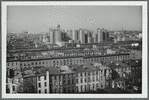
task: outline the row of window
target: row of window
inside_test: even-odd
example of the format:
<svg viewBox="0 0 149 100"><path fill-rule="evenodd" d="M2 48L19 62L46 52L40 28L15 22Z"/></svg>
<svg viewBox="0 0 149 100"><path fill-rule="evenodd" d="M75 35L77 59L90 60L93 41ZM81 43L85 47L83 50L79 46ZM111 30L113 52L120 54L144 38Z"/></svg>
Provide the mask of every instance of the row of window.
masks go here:
<svg viewBox="0 0 149 100"><path fill-rule="evenodd" d="M63 75L63 79L66 79L68 77L69 78L73 77L74 79L75 75L77 78L79 75L80 74L80 78L81 76L82 78L83 74L84 73L80 73L76 74ZM93 71L95 72L88 72L88 75L89 77L92 73L93 77L95 75L98 75L98 71ZM54 79L56 80L60 79L58 80L61 80L61 76L54 76ZM85 71L84 76L86 76L87 76L87 73ZM101 73L102 75L104 71L102 70L101 69ZM107 69L106 71L105 69L105 74L106 74ZM46 81L46 76L44 76L45 78ZM40 80L39 76L38 79ZM98 77L99 76L97 76L97 77ZM52 79L51 78L51 80L52 80Z"/></svg>
<svg viewBox="0 0 149 100"><path fill-rule="evenodd" d="M38 76L38 81L41 81L41 76ZM47 80L47 76L44 76L44 80Z"/></svg>
<svg viewBox="0 0 149 100"><path fill-rule="evenodd" d="M47 82L44 82L44 87L48 86L47 85ZM38 87L41 88L41 83L38 83Z"/></svg>
<svg viewBox="0 0 149 100"><path fill-rule="evenodd" d="M88 90L91 90L91 87L93 91L94 90L98 88L99 87L99 83L95 83L97 84L94 84L90 85L92 84L84 85L84 89L83 90L83 85L80 86L80 92L88 91L87 90L88 87ZM101 83L100 86L102 88L105 86ZM79 86L77 86L77 90L79 90Z"/></svg>
<svg viewBox="0 0 149 100"><path fill-rule="evenodd" d="M7 62L7 66L11 66L9 65L12 64L12 66L14 66L18 64L18 62L12 62L12 63Z"/></svg>
<svg viewBox="0 0 149 100"><path fill-rule="evenodd" d="M79 88L79 86L65 87L63 87L63 93L67 93L66 92L68 93L77 91L76 92L83 92L88 90L92 90L90 89L94 90L98 88L100 84L101 89L102 88L104 88L104 86L101 82L101 84L98 83L94 84L94 82L91 86L91 84L86 85L80 85L80 86ZM56 93L61 91L62 93L62 88L55 88L53 92L55 92ZM80 90L81 91L78 91L79 89L80 87ZM84 86L84 88L82 87ZM88 88L88 89L87 90L87 88ZM69 91L66 91L67 90Z"/></svg>
<svg viewBox="0 0 149 100"><path fill-rule="evenodd" d="M44 93L47 93L47 89L46 90L45 88ZM39 93L41 93L41 90L38 90Z"/></svg>
<svg viewBox="0 0 149 100"><path fill-rule="evenodd" d="M123 68L118 68L117 71L126 71L131 69L131 67L127 67Z"/></svg>
<svg viewBox="0 0 149 100"><path fill-rule="evenodd" d="M125 58L125 57L129 57L129 55L125 55L125 56L112 56L113 57L91 58L91 59L88 59L88 61L94 61L95 60L96 61L96 60L104 60L105 59ZM53 64L56 64L56 63L58 64L61 63L62 64L62 61L64 61L64 63L70 62L69 61L72 62L72 59L69 60L62 60L62 61L52 61ZM40 65L40 64L45 64L45 62L43 61L42 62L33 62L31 64L28 65L38 65L39 64ZM79 60L78 59L77 60L75 59L73 60L74 62L76 61L77 63L80 62L81 63L81 62L85 62L85 60L84 59L81 59ZM24 63L24 66L27 66L28 64ZM48 61L46 61L46 64L48 64ZM20 66L22 66L23 64L21 63ZM7 63L9 67L9 63ZM13 63L12 63L12 66L13 66ZM17 63L16 64L17 65ZM87 60L86 60L87 61Z"/></svg>
<svg viewBox="0 0 149 100"><path fill-rule="evenodd" d="M132 67L132 70L139 69L141 69L141 67Z"/></svg>
<svg viewBox="0 0 149 100"><path fill-rule="evenodd" d="M75 80L73 79L71 80L67 80L69 81L63 80L63 84L66 85L66 83L68 85L75 84ZM90 76L88 79L88 81L91 82L95 82L99 81L98 76L95 77L97 78L93 77L92 76L92 81ZM81 83L83 83L83 78L78 79L76 79L76 82L78 85L80 79L80 82ZM57 83L58 82L60 85L61 81L61 80L59 81L55 81L55 86ZM87 81L87 79L85 77L84 80L85 84ZM100 79L103 80L104 75L103 77L102 75ZM67 83L67 82L68 82L69 83Z"/></svg>

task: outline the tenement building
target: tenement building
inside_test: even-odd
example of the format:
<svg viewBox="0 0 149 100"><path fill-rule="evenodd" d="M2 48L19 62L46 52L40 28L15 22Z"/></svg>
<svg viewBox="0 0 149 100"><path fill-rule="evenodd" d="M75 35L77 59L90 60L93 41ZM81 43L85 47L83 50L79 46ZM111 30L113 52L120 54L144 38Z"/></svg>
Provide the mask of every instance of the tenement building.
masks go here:
<svg viewBox="0 0 149 100"><path fill-rule="evenodd" d="M110 84L111 83L107 80L111 79L112 71L110 68L99 63L84 63L82 64L75 64L67 66L48 67L41 66L37 67L33 67L32 69L25 70L25 68L21 70L23 74L22 73L23 77L22 76L23 82L31 81L34 86L36 90L37 93L81 93L92 90L96 90L100 88L102 89L107 88Z"/></svg>

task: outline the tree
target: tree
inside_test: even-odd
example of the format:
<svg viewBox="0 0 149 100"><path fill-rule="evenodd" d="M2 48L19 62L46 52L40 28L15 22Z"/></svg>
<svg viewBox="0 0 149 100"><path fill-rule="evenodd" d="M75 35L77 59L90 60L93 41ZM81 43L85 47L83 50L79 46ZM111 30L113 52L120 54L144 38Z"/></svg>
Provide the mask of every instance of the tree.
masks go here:
<svg viewBox="0 0 149 100"><path fill-rule="evenodd" d="M35 87L32 82L28 81L24 81L26 82L20 84L17 90L18 93L37 93L37 91Z"/></svg>

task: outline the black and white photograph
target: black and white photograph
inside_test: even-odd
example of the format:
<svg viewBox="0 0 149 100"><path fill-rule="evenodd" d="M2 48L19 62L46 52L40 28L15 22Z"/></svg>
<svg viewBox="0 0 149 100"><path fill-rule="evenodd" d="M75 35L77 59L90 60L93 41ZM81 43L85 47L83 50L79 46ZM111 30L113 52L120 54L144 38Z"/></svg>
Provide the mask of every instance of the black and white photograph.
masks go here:
<svg viewBox="0 0 149 100"><path fill-rule="evenodd" d="M131 2L126 1L116 2L100 2L94 1L90 2L84 1L80 1L73 2L67 1L35 2L10 2L2 2L2 56L2 96L5 98L26 98L45 98L58 98L62 97L75 98L111 98L109 97L118 98L140 98L138 97L147 98L147 73L148 69L147 60L147 51L148 45L147 36L147 2L143 1Z"/></svg>

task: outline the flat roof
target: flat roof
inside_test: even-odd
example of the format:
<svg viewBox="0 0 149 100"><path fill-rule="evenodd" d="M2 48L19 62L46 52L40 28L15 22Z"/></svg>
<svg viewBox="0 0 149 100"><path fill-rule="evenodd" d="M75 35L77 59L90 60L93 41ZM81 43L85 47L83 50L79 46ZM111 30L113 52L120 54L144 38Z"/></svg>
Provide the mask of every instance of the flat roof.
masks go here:
<svg viewBox="0 0 149 100"><path fill-rule="evenodd" d="M117 68L130 67L130 65L128 65L119 61L115 61L113 62L108 65L108 66L112 68Z"/></svg>

